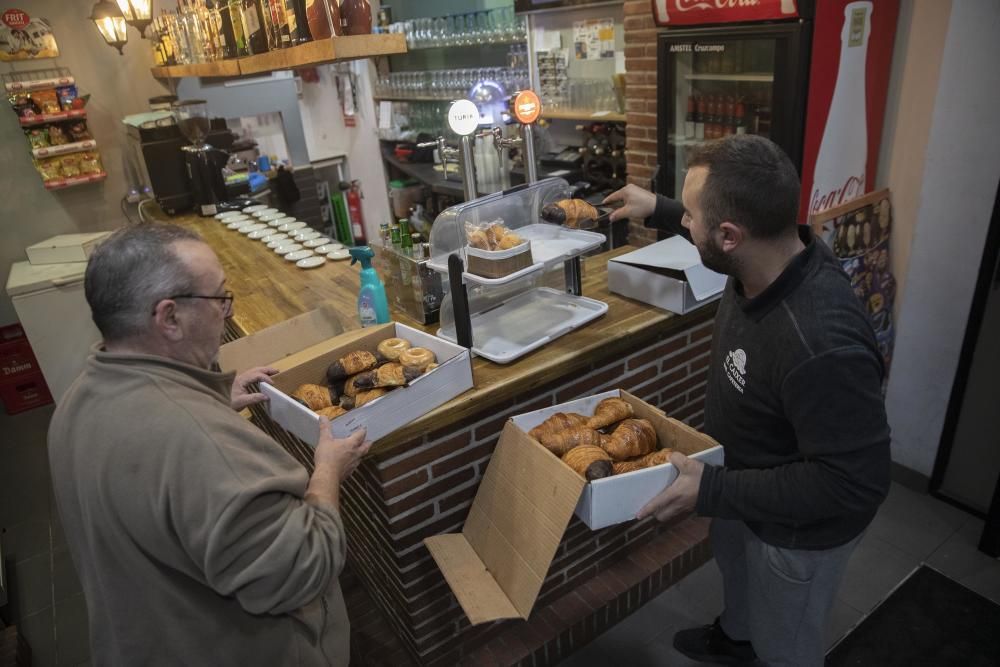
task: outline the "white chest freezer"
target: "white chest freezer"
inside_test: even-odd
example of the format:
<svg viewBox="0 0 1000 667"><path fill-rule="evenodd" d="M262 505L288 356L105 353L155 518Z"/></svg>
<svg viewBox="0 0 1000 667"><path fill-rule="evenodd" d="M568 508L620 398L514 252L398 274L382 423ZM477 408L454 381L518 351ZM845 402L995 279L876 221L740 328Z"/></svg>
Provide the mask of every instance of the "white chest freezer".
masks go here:
<svg viewBox="0 0 1000 667"><path fill-rule="evenodd" d="M85 298L83 283L87 262L35 265L26 262L13 263L6 285L6 289L39 364L54 401L58 404L62 396L81 371L92 345L102 338L91 318L90 310Z"/></svg>

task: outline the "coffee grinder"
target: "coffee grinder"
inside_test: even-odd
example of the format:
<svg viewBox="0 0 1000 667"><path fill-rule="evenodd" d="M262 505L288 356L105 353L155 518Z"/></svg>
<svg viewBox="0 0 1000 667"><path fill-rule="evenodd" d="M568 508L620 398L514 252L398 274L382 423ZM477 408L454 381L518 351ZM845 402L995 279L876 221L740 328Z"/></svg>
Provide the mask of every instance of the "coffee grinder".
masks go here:
<svg viewBox="0 0 1000 667"><path fill-rule="evenodd" d="M205 141L211 129L206 100L182 100L175 102L172 106L179 130L192 145L182 147L188 176L194 198L194 210L202 216L212 216L219 212L218 205L227 199L227 192L222 169L228 161L228 153L212 146Z"/></svg>

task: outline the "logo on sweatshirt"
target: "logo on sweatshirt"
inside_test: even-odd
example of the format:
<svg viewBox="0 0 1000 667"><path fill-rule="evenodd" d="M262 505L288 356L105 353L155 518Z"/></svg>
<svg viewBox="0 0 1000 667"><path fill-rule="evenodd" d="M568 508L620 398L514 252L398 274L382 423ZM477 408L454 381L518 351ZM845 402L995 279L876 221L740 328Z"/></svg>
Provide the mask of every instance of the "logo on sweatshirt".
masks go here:
<svg viewBox="0 0 1000 667"><path fill-rule="evenodd" d="M746 368L747 356L744 350L737 349L727 354L724 365L726 374L732 385L742 394L746 383Z"/></svg>

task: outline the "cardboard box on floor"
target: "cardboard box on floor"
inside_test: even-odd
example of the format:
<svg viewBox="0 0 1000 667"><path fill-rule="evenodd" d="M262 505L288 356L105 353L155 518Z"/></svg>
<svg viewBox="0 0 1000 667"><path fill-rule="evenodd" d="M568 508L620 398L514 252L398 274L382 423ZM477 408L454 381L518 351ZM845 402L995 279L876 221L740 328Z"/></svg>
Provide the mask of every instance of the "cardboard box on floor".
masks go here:
<svg viewBox="0 0 1000 667"><path fill-rule="evenodd" d="M682 237L676 236L608 260L608 287L610 291L680 314L689 312L720 297L726 283L726 276L710 270L702 264L696 247Z"/></svg>
<svg viewBox="0 0 1000 667"><path fill-rule="evenodd" d="M269 365L281 371L272 377L273 385L261 384L261 391L269 397L266 410L270 418L288 431L312 446L317 445L319 434L319 416L289 396L301 383L325 383L326 368L334 361L352 350L363 349L374 352L379 342L390 337L406 338L415 346L425 347L434 352L439 366L404 387L396 389L368 404L351 410L330 422L334 436L344 437L362 426L366 427L368 439L375 441L430 411L473 386L470 354L468 350L402 324L392 323L344 332L332 305L327 305L222 346L218 362L224 370L245 370L254 366Z"/></svg>
<svg viewBox="0 0 1000 667"><path fill-rule="evenodd" d="M631 404L636 416L650 420L656 430L661 445L710 463L722 464L722 449L713 439L667 416L663 412L623 390L615 390L512 418L506 424L461 533L434 536L423 540L472 624L511 618L528 618L574 510L592 530L632 519L642 506L676 479L677 471L670 463L589 483L526 433L556 411L591 414L599 401L617 395Z"/></svg>

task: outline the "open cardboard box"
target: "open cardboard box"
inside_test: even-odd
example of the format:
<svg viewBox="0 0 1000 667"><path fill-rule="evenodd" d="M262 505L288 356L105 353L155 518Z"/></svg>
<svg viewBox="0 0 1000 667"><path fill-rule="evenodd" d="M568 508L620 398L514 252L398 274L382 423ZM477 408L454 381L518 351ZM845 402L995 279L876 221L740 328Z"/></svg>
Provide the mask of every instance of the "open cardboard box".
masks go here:
<svg viewBox="0 0 1000 667"><path fill-rule="evenodd" d="M508 618L528 618L574 510L592 530L633 519L640 508L676 478L675 466L666 464L589 483L526 433L554 412L578 412L589 416L601 399L619 395L633 406L636 416L651 420L661 444L711 464L722 464L722 448L714 440L677 421L666 417L664 413L625 391L615 390L515 417L506 424L461 533L434 536L423 540L473 625Z"/></svg>
<svg viewBox="0 0 1000 667"><path fill-rule="evenodd" d="M726 276L710 270L702 264L696 247L682 237L676 236L608 260L608 285L609 291L642 301L675 313L684 314L720 297L726 283Z"/></svg>
<svg viewBox="0 0 1000 667"><path fill-rule="evenodd" d="M351 410L330 422L335 437L345 437L362 426L367 427L367 439L375 441L448 401L473 386L470 352L466 349L402 324L390 323L344 333L335 312L325 306L223 346L218 360L223 370L245 370L254 366L269 365L281 371L272 377L273 386L261 383L261 391L268 396L267 411L271 419L288 431L312 446L317 445L319 434L319 416L289 396L302 383L325 383L326 368L335 360L356 349L375 350L379 342L389 337L400 337L434 352L439 366L409 384L363 406Z"/></svg>

